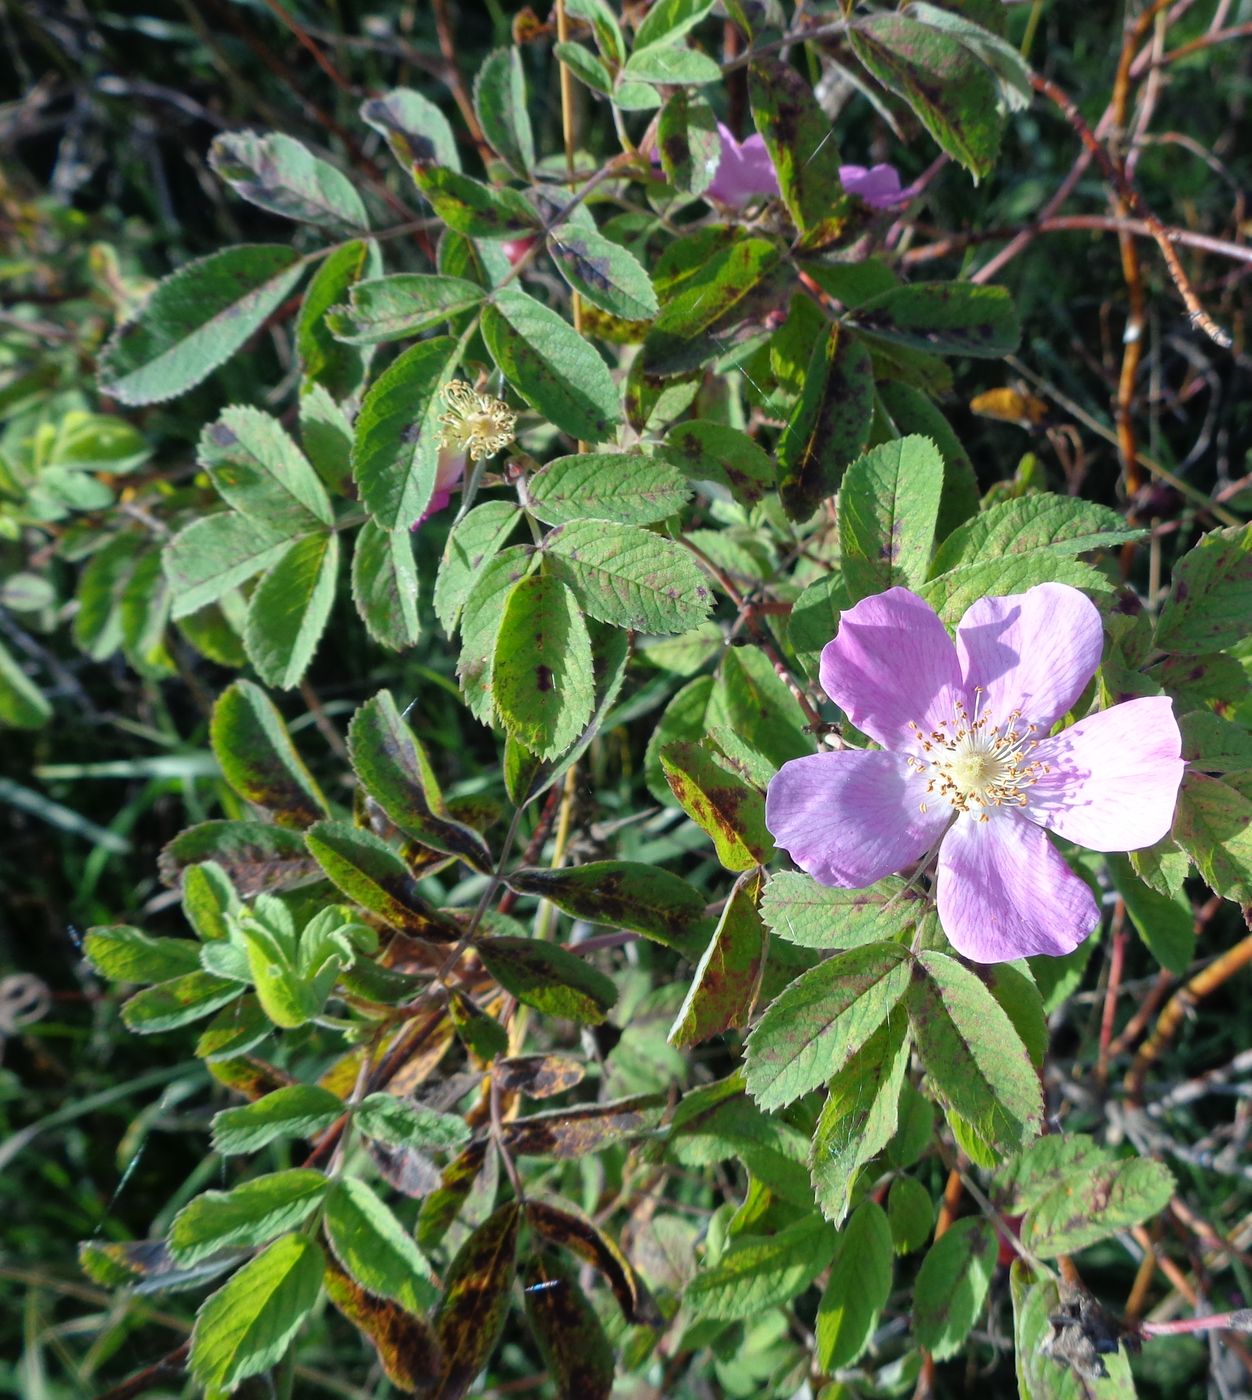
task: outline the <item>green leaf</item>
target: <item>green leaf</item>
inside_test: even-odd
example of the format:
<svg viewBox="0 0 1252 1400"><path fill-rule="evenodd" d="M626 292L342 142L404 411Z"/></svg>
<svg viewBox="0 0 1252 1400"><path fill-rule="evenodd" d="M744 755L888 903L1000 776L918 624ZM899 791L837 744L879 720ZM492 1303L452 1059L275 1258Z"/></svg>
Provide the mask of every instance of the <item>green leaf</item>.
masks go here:
<svg viewBox="0 0 1252 1400"><path fill-rule="evenodd" d="M802 521L811 516L821 503L837 491L845 469L861 452L868 438L873 414L873 377L871 361L863 342L839 325L832 325L813 347L799 399L778 443L778 488L785 511L792 520Z"/></svg>
<svg viewBox="0 0 1252 1400"><path fill-rule="evenodd" d="M775 484L774 468L769 456L758 444L741 431L710 420L687 420L672 427L666 437L666 456L694 480L713 480L727 486L740 504L750 506L760 500Z"/></svg>
<svg viewBox="0 0 1252 1400"><path fill-rule="evenodd" d="M1159 616L1154 639L1157 647L1170 652L1191 655L1219 651L1246 639L1252 607L1252 524L1211 531L1174 566L1172 587Z"/></svg>
<svg viewBox="0 0 1252 1400"><path fill-rule="evenodd" d="M705 577L689 552L673 541L635 526L579 519L553 529L544 542L545 567L569 587L586 613L597 620L651 634L682 633L700 625L707 616L714 598Z"/></svg>
<svg viewBox="0 0 1252 1400"><path fill-rule="evenodd" d="M940 354L998 358L1016 349L1021 337L1020 325L1009 293L1002 287L945 282L912 284L891 289L859 305L851 318L857 327L891 342Z"/></svg>
<svg viewBox="0 0 1252 1400"><path fill-rule="evenodd" d="M713 8L715 0L657 0L639 24L635 34L635 45L638 50L658 43L673 44L703 20Z"/></svg>
<svg viewBox="0 0 1252 1400"><path fill-rule="evenodd" d="M367 519L358 532L352 557L351 582L353 600L371 638L391 650L402 651L417 644L420 634L418 607L419 583L411 532L404 527L388 530L381 527L372 519Z"/></svg>
<svg viewBox="0 0 1252 1400"><path fill-rule="evenodd" d="M517 1202L507 1202L472 1232L451 1262L445 1280L445 1294L433 1322L443 1361L433 1392L443 1400L455 1400L464 1395L495 1349L510 1308L510 1294L514 1275L520 1212Z"/></svg>
<svg viewBox="0 0 1252 1400"><path fill-rule="evenodd" d="M1022 1215L1048 1196L1058 1184L1073 1176L1080 1185L1114 1161L1114 1154L1087 1136L1080 1134L1053 1135L1040 1138L1003 1167L995 1177L995 1196L998 1204L1009 1214Z"/></svg>
<svg viewBox="0 0 1252 1400"><path fill-rule="evenodd" d="M713 108L702 96L681 88L669 96L661 112L657 129L657 148L667 180L679 190L693 196L702 194L713 181L722 155L722 145Z"/></svg>
<svg viewBox="0 0 1252 1400"><path fill-rule="evenodd" d="M305 146L290 136L239 131L219 134L209 146L209 167L243 198L260 207L290 219L310 223L336 231L369 229L369 219L359 195L349 180L328 162L315 157Z"/></svg>
<svg viewBox="0 0 1252 1400"><path fill-rule="evenodd" d="M328 1090L315 1085L292 1084L276 1090L253 1103L220 1111L213 1117L212 1134L213 1150L226 1156L255 1152L272 1142L291 1138L311 1139L335 1122L346 1111L343 1102Z"/></svg>
<svg viewBox="0 0 1252 1400"><path fill-rule="evenodd" d="M171 1253L185 1267L228 1247L257 1245L299 1225L318 1206L332 1183L321 1171L294 1169L255 1178L228 1192L210 1191L200 1194L178 1212L171 1224L169 1238Z"/></svg>
<svg viewBox="0 0 1252 1400"><path fill-rule="evenodd" d="M745 1027L754 1008L766 957L767 934L757 908L762 880L759 872L737 882L722 912L716 930L694 972L690 986L667 1036L668 1043L685 1048L732 1028Z"/></svg>
<svg viewBox="0 0 1252 1400"><path fill-rule="evenodd" d="M591 643L586 624L569 590L556 577L534 573L518 581L509 594L496 643L492 666L492 690L498 712L507 730L541 759L553 759L568 749L589 722L595 701Z"/></svg>
<svg viewBox="0 0 1252 1400"><path fill-rule="evenodd" d="M944 414L925 394L910 385L894 380L880 380L875 383L880 406L897 436L920 435L936 443L943 459L943 485L935 534L937 540L944 540L960 525L978 513L980 498L978 479L969 456Z"/></svg>
<svg viewBox="0 0 1252 1400"><path fill-rule="evenodd" d="M1021 593L1041 582L1061 582L1090 593L1109 593L1112 587L1106 576L1091 566L1046 549L1028 554L1010 554L961 567L939 575L919 587L918 594L931 605L946 623L954 626L974 602L983 597L995 597Z"/></svg>
<svg viewBox="0 0 1252 1400"><path fill-rule="evenodd" d="M564 912L589 921L638 932L680 950L688 947L704 921L704 898L692 885L667 871L647 864L624 861L593 861L565 869L522 868L508 874L507 884L518 893L548 899Z"/></svg>
<svg viewBox="0 0 1252 1400"><path fill-rule="evenodd" d="M773 843L765 825L764 798L760 791L740 779L708 745L681 741L667 745L660 752L660 761L666 780L683 810L713 840L719 862L728 870L741 871L763 864L773 851Z"/></svg>
<svg viewBox="0 0 1252 1400"><path fill-rule="evenodd" d="M1215 892L1243 903L1252 902L1252 772L1231 774L1224 780L1189 771L1183 778L1173 830L1174 840L1196 864L1203 878Z"/></svg>
<svg viewBox="0 0 1252 1400"><path fill-rule="evenodd" d="M363 103L360 110L361 119L385 138L399 164L407 175L415 163L428 164L432 163L460 170L460 160L456 137L447 119L437 105L418 92L407 88L398 88Z"/></svg>
<svg viewBox="0 0 1252 1400"><path fill-rule="evenodd" d="M893 1270L892 1238L885 1211L873 1201L865 1201L858 1207L839 1236L838 1247L831 1266L829 1280L818 1307L815 1325L818 1363L824 1373L854 1365L868 1347L891 1291Z"/></svg>
<svg viewBox="0 0 1252 1400"><path fill-rule="evenodd" d="M269 1369L281 1359L320 1294L322 1279L322 1255L316 1244L298 1235L287 1235L243 1267L223 1287L211 1295L200 1308L192 1336L189 1369L201 1386L218 1393L232 1391L241 1380Z"/></svg>
<svg viewBox="0 0 1252 1400"><path fill-rule="evenodd" d="M439 1151L457 1151L469 1141L470 1130L459 1116L434 1110L388 1093L369 1094L355 1109L354 1120L360 1133L389 1145Z"/></svg>
<svg viewBox="0 0 1252 1400"><path fill-rule="evenodd" d="M1190 901L1185 894L1173 897L1161 895L1136 878L1126 855L1108 854L1106 859L1111 879L1125 906L1132 923L1152 954L1162 967L1180 977L1185 974L1195 954L1196 941L1195 918Z"/></svg>
<svg viewBox="0 0 1252 1400"><path fill-rule="evenodd" d="M237 997L243 988L237 983L198 970L159 983L132 996L122 1007L122 1020L129 1029L137 1034L148 1034L179 1028L209 1015Z"/></svg>
<svg viewBox="0 0 1252 1400"><path fill-rule="evenodd" d="M335 1184L325 1207L324 1228L335 1257L351 1277L373 1296L394 1300L412 1314L424 1314L438 1298L428 1262L387 1205L364 1181L345 1177Z"/></svg>
<svg viewBox="0 0 1252 1400"><path fill-rule="evenodd" d="M491 671L496 644L508 597L514 584L534 568L535 558L528 546L511 546L474 569L475 576L472 585L465 595L461 621L462 645L457 671L468 707L481 722L491 723L494 717L494 702L491 687Z"/></svg>
<svg viewBox="0 0 1252 1400"><path fill-rule="evenodd" d="M320 788L295 749L279 712L260 688L246 680L237 680L220 695L213 709L210 730L212 746L226 780L237 793L247 801L269 809L275 821L281 826L304 827L326 815L329 809Z"/></svg>
<svg viewBox="0 0 1252 1400"><path fill-rule="evenodd" d="M927 575L942 491L943 461L935 445L926 438L910 436L876 446L851 465L844 478L839 497L841 571L852 602L900 584L915 590Z"/></svg>
<svg viewBox="0 0 1252 1400"><path fill-rule="evenodd" d="M620 397L608 368L596 348L557 313L513 286L500 290L483 311L481 332L493 359L508 382L534 410L570 436L593 443L611 438L621 422Z"/></svg>
<svg viewBox="0 0 1252 1400"><path fill-rule="evenodd" d="M520 53L516 48L494 50L483 63L474 82L473 101L482 131L491 147L519 176L527 177L535 163L534 139L527 109L527 93Z"/></svg>
<svg viewBox="0 0 1252 1400"><path fill-rule="evenodd" d="M137 314L116 329L100 358L100 390L127 405L149 404L175 397L198 384L239 349L254 334L294 288L304 271L305 261L287 245L237 245L186 264L160 284Z"/></svg>
<svg viewBox="0 0 1252 1400"><path fill-rule="evenodd" d="M1240 724L1232 723L1207 710L1200 710L1180 716L1179 725L1182 735L1182 754L1192 770L1215 774L1231 773L1252 769L1252 732Z"/></svg>
<svg viewBox="0 0 1252 1400"><path fill-rule="evenodd" d="M917 895L904 893L904 881L892 876L864 889L844 889L823 885L801 872L778 872L771 877L763 897L762 916L776 935L798 946L823 949L844 949L887 940L916 925L925 910Z"/></svg>
<svg viewBox="0 0 1252 1400"><path fill-rule="evenodd" d="M623 80L661 85L695 84L702 85L721 81L722 75L720 65L712 59L694 49L660 43L646 48L637 46L622 69Z"/></svg>
<svg viewBox="0 0 1252 1400"><path fill-rule="evenodd" d="M595 92L605 96L611 95L613 88L613 80L608 70L600 60L581 44L564 42L553 45L553 55L570 69L578 79Z"/></svg>
<svg viewBox="0 0 1252 1400"><path fill-rule="evenodd" d="M909 990L907 1005L915 1042L935 1093L946 1108L957 1113L977 1139L990 1153L1002 1155L1019 1147L1040 1131L1042 1100L1038 1076L1025 1047L1004 1010L976 976L951 957L937 952L922 952L917 958L918 975Z"/></svg>
<svg viewBox="0 0 1252 1400"><path fill-rule="evenodd" d="M715 704L720 704L736 737L766 759L773 770L794 758L814 753L813 741L805 732L808 717L763 650L747 645L727 649L722 658L721 673L715 694ZM726 751L733 760L738 755L728 747ZM714 736L721 744L719 729Z"/></svg>
<svg viewBox="0 0 1252 1400"><path fill-rule="evenodd" d="M852 199L844 192L840 174L841 158L828 115L822 110L809 81L788 65L773 57L760 57L749 65L749 95L754 122L763 137L778 177L781 194L801 236L798 245L808 252L823 249L840 238L847 228L854 206Z"/></svg>
<svg viewBox="0 0 1252 1400"><path fill-rule="evenodd" d="M230 936L229 919L238 913L241 907L240 901L225 870L214 861L206 858L202 863L192 865L183 872L182 907L184 916L198 938L204 942L228 941Z"/></svg>
<svg viewBox="0 0 1252 1400"><path fill-rule="evenodd" d="M299 404L300 435L303 448L324 484L337 496L352 495L350 456L352 445L352 426L345 411L321 383L310 383L306 380Z"/></svg>
<svg viewBox="0 0 1252 1400"><path fill-rule="evenodd" d="M914 1331L919 1344L931 1352L937 1362L957 1354L985 1305L998 1257L998 1242L995 1227L985 1219L966 1218L955 1222L932 1246L922 1264L915 1287Z"/></svg>
<svg viewBox="0 0 1252 1400"><path fill-rule="evenodd" d="M910 1253L921 1247L930 1236L934 1224L935 1210L929 1191L918 1180L905 1176L898 1176L893 1180L888 1194L887 1211L893 1249L898 1254Z"/></svg>
<svg viewBox="0 0 1252 1400"><path fill-rule="evenodd" d="M1021 1230L1022 1243L1039 1258L1046 1259L1073 1253L1145 1221L1165 1208L1174 1192L1174 1180L1168 1169L1158 1162L1140 1159L1090 1166L1082 1172L1069 1172L1029 1209Z"/></svg>
<svg viewBox="0 0 1252 1400"><path fill-rule="evenodd" d="M356 421L352 465L361 500L381 529L407 528L414 524L428 507L435 489L438 454L439 417L443 411L442 388L453 376L459 356L458 343L446 336L420 342L401 354L370 386Z"/></svg>
<svg viewBox="0 0 1252 1400"><path fill-rule="evenodd" d="M0 726L12 728L35 729L42 727L51 718L52 708L40 690L21 668L6 647L0 642Z"/></svg>
<svg viewBox="0 0 1252 1400"><path fill-rule="evenodd" d="M183 938L155 938L132 926L112 925L89 929L82 948L98 972L113 982L158 983L200 971L199 944L192 940Z"/></svg>
<svg viewBox="0 0 1252 1400"><path fill-rule="evenodd" d="M698 1274L684 1292L683 1303L699 1317L733 1320L750 1318L771 1307L788 1303L803 1293L832 1260L837 1242L834 1230L818 1216L810 1215L765 1238L742 1236L735 1239L711 1268Z"/></svg>
<svg viewBox="0 0 1252 1400"><path fill-rule="evenodd" d="M683 509L691 494L682 473L663 458L616 453L571 455L551 460L525 482L526 508L546 523L556 525L579 519L594 519L641 525L661 521Z"/></svg>
<svg viewBox="0 0 1252 1400"><path fill-rule="evenodd" d="M473 238L507 238L536 231L542 227L542 220L520 192L508 187L492 187L448 167L418 164L413 167L413 178L422 195L429 201L437 218L451 230Z"/></svg>
<svg viewBox="0 0 1252 1400"><path fill-rule="evenodd" d="M307 669L327 623L335 597L339 558L338 535L324 532L298 541L268 571L250 598L244 636L245 651L261 678L268 684L287 689L297 685Z"/></svg>
<svg viewBox="0 0 1252 1400"><path fill-rule="evenodd" d="M506 501L490 501L474 507L451 528L444 548L434 589L433 606L439 621L450 635L455 631L462 607L486 568L507 539L521 517L514 503Z"/></svg>
<svg viewBox="0 0 1252 1400"><path fill-rule="evenodd" d="M808 1160L817 1204L825 1216L838 1226L844 1220L852 1206L861 1169L890 1144L898 1129L900 1100L911 1051L904 1014L896 1010L829 1081L827 1098L817 1123Z"/></svg>
<svg viewBox="0 0 1252 1400"><path fill-rule="evenodd" d="M389 691L384 690L358 709L349 727L348 743L353 767L363 786L395 825L422 843L461 858L477 870L492 869L492 856L479 832L449 816L426 751L401 716Z"/></svg>
<svg viewBox="0 0 1252 1400"><path fill-rule="evenodd" d="M338 306L328 319L337 339L353 345L371 345L409 338L480 304L484 295L483 287L461 277L432 274L400 273L357 281L348 290L348 306Z"/></svg>
<svg viewBox="0 0 1252 1400"><path fill-rule="evenodd" d="M644 370L657 375L671 375L699 367L718 353L718 335L744 319L752 311L758 290L766 299L781 265L778 245L767 239L736 234L731 241L703 249L704 256L687 269L679 281L661 285L662 263L653 278L663 307L645 341L641 357ZM689 256L682 239L671 248L674 258Z"/></svg>
<svg viewBox="0 0 1252 1400"><path fill-rule="evenodd" d="M837 955L806 972L788 986L761 1017L747 1042L745 1064L747 1089L762 1108L773 1109L786 1106L837 1074L854 1054L862 1048L909 989L913 963L907 951L896 944L874 944Z"/></svg>
<svg viewBox="0 0 1252 1400"><path fill-rule="evenodd" d="M976 181L991 172L999 149L1003 119L998 110L998 86L990 69L952 36L899 14L882 13L862 19L848 29L849 42L860 61L883 86L905 100L942 149L970 171Z"/></svg>
<svg viewBox="0 0 1252 1400"><path fill-rule="evenodd" d="M140 542L134 534L122 533L111 538L90 560L81 576L78 593L79 610L74 620L73 633L75 643L94 660L103 660L117 650L122 640L120 604L129 589L135 570Z"/></svg>
<svg viewBox="0 0 1252 1400"><path fill-rule="evenodd" d="M552 1250L523 1259L520 1275L527 1317L549 1374L557 1388L557 1394L587 1400L610 1400L615 1374L615 1356L599 1318L580 1288L577 1276Z"/></svg>
<svg viewBox="0 0 1252 1400"><path fill-rule="evenodd" d="M525 938L501 936L481 941L476 946L480 959L493 978L519 1001L544 1013L588 1025L600 1024L617 1000L617 989L612 980L592 967L580 956L556 945Z"/></svg>
<svg viewBox="0 0 1252 1400"><path fill-rule="evenodd" d="M612 10L605 0L567 0L566 10L571 16L588 21L601 54L615 66L619 66L626 60L626 47L619 24Z"/></svg>
<svg viewBox="0 0 1252 1400"><path fill-rule="evenodd" d="M961 525L943 541L936 553L931 568L932 577L1005 557L1036 554L1075 555L1099 548L1108 548L1142 536L1142 531L1126 529L1123 517L1112 509L1076 498L1043 493L998 503Z"/></svg>
<svg viewBox="0 0 1252 1400"><path fill-rule="evenodd" d="M312 279L306 292L296 327L296 348L304 367L304 395L312 386L322 386L337 400L349 399L359 390L365 377L371 355L343 343L331 333L335 322L331 310L350 295L363 277L376 276L381 269L381 260L376 242L357 239L341 245L326 257Z"/></svg>
<svg viewBox="0 0 1252 1400"><path fill-rule="evenodd" d="M292 536L259 521L249 520L233 512L223 512L195 521L180 531L164 550L163 563L173 596L171 616L180 619L219 599L256 574L274 565L291 546Z"/></svg>
<svg viewBox="0 0 1252 1400"><path fill-rule="evenodd" d="M547 246L556 266L572 289L594 305L624 320L648 320L657 314L659 305L648 273L631 252L593 229L568 224L548 235Z"/></svg>

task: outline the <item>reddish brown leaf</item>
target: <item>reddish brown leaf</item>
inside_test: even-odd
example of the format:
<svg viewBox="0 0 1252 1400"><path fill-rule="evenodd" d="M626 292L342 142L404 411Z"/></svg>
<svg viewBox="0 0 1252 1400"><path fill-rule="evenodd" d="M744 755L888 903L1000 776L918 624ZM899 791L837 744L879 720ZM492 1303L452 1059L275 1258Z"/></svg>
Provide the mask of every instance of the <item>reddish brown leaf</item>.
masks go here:
<svg viewBox="0 0 1252 1400"><path fill-rule="evenodd" d="M437 1341L429 1324L390 1301L379 1298L365 1291L328 1255L324 1277L325 1290L334 1306L365 1335L375 1349L382 1369L392 1383L408 1394L426 1390L431 1378L441 1370L441 1358Z"/></svg>
<svg viewBox="0 0 1252 1400"><path fill-rule="evenodd" d="M559 1205L531 1198L526 1205L527 1219L532 1228L551 1242L569 1250L588 1262L602 1274L612 1290L625 1317L630 1323L656 1323L660 1320L653 1301L630 1263L617 1245L592 1222L565 1203Z"/></svg>
<svg viewBox="0 0 1252 1400"><path fill-rule="evenodd" d="M444 1356L432 1393L432 1400L460 1400L493 1353L508 1314L521 1210L514 1201L497 1209L466 1241L453 1260L446 1275L446 1291L435 1318L435 1332Z"/></svg>
<svg viewBox="0 0 1252 1400"><path fill-rule="evenodd" d="M576 1086L584 1077L585 1069L581 1063L568 1057L553 1055L529 1055L513 1057L499 1061L493 1066L493 1076L503 1092L521 1092L535 1100L554 1096Z"/></svg>
<svg viewBox="0 0 1252 1400"><path fill-rule="evenodd" d="M615 1373L614 1355L598 1318L579 1287L573 1271L555 1254L548 1252L525 1260L521 1268L526 1313L560 1400L609 1400Z"/></svg>
<svg viewBox="0 0 1252 1400"><path fill-rule="evenodd" d="M736 885L724 909L715 934L696 969L690 989L667 1037L673 1045L684 1047L703 1041L730 1028L747 1026L757 995L764 966L769 936L758 911L763 879L761 870L747 873Z"/></svg>
<svg viewBox="0 0 1252 1400"><path fill-rule="evenodd" d="M438 1189L429 1194L421 1209L416 1232L419 1245L427 1250L437 1245L456 1218L483 1166L487 1150L487 1140L484 1138L470 1144L444 1168Z"/></svg>
<svg viewBox="0 0 1252 1400"><path fill-rule="evenodd" d="M652 1128L658 1122L665 1102L662 1095L637 1096L602 1104L555 1110L504 1124L502 1136L505 1149L514 1155L542 1156L563 1159L579 1158L597 1150L606 1143L638 1135Z"/></svg>
<svg viewBox="0 0 1252 1400"><path fill-rule="evenodd" d="M298 1082L292 1076L263 1060L250 1056L222 1060L208 1061L206 1066L212 1076L231 1091L251 1100L256 1100L275 1090Z"/></svg>

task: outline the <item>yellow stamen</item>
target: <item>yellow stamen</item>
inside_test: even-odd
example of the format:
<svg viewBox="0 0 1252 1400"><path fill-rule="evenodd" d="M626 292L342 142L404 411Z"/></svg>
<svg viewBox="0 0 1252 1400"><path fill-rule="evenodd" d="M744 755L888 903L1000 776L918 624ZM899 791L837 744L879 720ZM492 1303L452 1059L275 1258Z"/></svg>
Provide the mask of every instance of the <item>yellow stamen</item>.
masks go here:
<svg viewBox="0 0 1252 1400"><path fill-rule="evenodd" d="M478 392L464 381L454 380L444 386L441 393L449 408L439 419L441 427L439 445L446 449L464 452L474 461L480 461L500 451L513 439L517 414L500 400Z"/></svg>

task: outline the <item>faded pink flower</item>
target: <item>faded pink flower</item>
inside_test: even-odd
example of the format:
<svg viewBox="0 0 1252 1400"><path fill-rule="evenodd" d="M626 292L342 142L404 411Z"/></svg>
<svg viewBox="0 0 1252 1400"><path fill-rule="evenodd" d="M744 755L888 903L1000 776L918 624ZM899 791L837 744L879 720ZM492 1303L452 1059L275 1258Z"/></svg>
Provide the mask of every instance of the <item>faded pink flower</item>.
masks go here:
<svg viewBox="0 0 1252 1400"><path fill-rule="evenodd" d="M442 446L439 450L434 492L424 512L413 524L411 528L416 529L430 517L448 506L451 500L452 492L462 479L467 463L467 454L463 451L455 451Z"/></svg>
<svg viewBox="0 0 1252 1400"><path fill-rule="evenodd" d="M1094 714L1049 738L1047 733L1077 700L1099 664L1103 642L1100 616L1091 601L1073 587L1048 582L1017 596L978 599L963 616L954 643L931 606L901 586L864 599L841 615L838 634L821 652L820 678L828 695L882 750L826 752L786 762L768 787L765 821L774 838L801 868L825 885L862 889L938 850L935 890L941 924L956 951L982 964L1071 951L1097 927L1100 913L1089 889L1054 849L1046 830L1096 851L1128 851L1151 845L1169 832L1183 769L1180 734L1168 696L1134 699Z"/></svg>
<svg viewBox="0 0 1252 1400"><path fill-rule="evenodd" d="M738 208L757 195L776 197L780 192L777 174L763 137L757 132L740 143L723 123L717 123L721 143L721 156L715 176L705 193L706 197ZM912 195L911 189L902 190L898 172L890 164L879 164L869 168L857 165L841 165L840 179L844 189L877 210L891 208L906 202Z"/></svg>

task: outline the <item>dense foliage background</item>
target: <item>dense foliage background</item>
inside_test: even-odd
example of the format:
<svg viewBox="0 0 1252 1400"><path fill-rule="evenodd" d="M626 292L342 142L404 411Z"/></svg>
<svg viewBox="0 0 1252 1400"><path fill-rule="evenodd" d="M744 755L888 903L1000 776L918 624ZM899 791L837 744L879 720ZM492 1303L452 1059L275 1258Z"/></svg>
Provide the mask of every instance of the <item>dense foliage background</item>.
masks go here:
<svg viewBox="0 0 1252 1400"><path fill-rule="evenodd" d="M5 3L0 348L0 876L3 882L0 1386L16 1397L222 1393L379 1396L430 1382L436 1392L572 1395L630 1395L1245 1394L1251 1381L1243 1318L1190 1330L1249 1301L1247 907L1252 904L1252 667L1247 289L1252 11L1242 0L1100 6L979 0L913 7L569 0L560 15L503 4ZM899 581L920 588L951 624L973 598L1055 578L1088 590L1106 617L1105 665L1083 708L1149 692L1173 696L1192 765L1174 841L1140 857L1077 857L1105 906L1105 925L1070 959L1023 962L979 980L919 912L902 930L832 907L796 940L778 857L754 812L771 773L838 719L816 685L815 657L847 604ZM953 970L972 1013L957 1054L922 1045L904 1075L853 1053L788 1094L740 1080L747 1027L826 951L895 941ZM459 376L518 410L517 440L411 534L433 491L441 385ZM198 1306L249 1253L290 1227L287 1295L226 1301L257 1335L227 1344L206 1307L191 1380L183 1370ZM717 158L714 115L741 138L766 129L783 196L720 207L700 199ZM908 196L887 210L839 194L838 163L895 165ZM351 1188L287 1177L225 1224L215 1192L307 1166ZM305 1093L278 1129L222 1114L297 1084ZM841 1092L855 1126L833 1173L810 1172L810 1136L830 1146ZM640 577L605 587L580 554L646 552ZM541 617L557 702L524 689ZM214 591L235 561L224 527L273 552ZM961 1085L983 1075L988 1119L962 1122ZM854 1115L893 1086L887 1131ZM310 1257L329 1239L331 1307ZM716 924L725 958L700 960ZM159 1242L182 1220L177 1262Z"/></svg>

